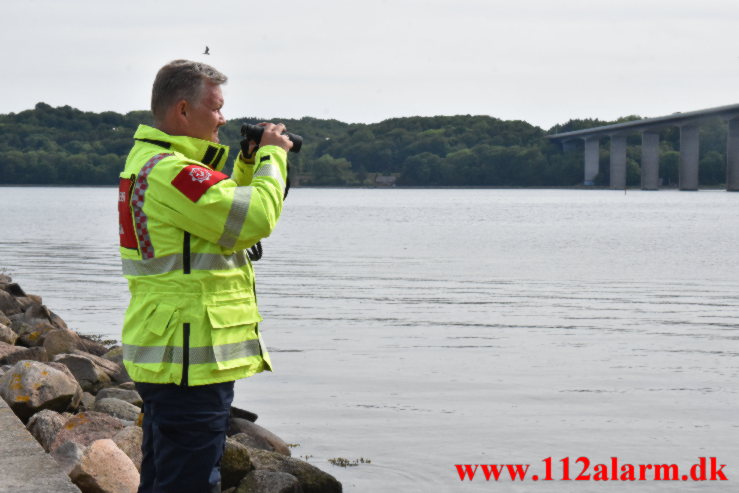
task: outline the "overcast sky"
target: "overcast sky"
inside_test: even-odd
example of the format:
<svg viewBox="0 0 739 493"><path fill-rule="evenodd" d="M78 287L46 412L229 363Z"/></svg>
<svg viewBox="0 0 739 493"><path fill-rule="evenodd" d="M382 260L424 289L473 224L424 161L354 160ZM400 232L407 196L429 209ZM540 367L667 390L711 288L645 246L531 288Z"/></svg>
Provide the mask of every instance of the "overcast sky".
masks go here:
<svg viewBox="0 0 739 493"><path fill-rule="evenodd" d="M484 114L508 120L524 120L547 129L572 118L612 119L629 114L656 116L739 103L739 0L384 0L246 1L164 1L2 0L0 113L23 111L42 101L54 106L68 105L87 111L128 111L148 108L151 84L158 67L175 58L187 58L210 63L230 77L224 89L226 119L248 116L296 118L307 116L353 122L376 122L392 117L422 115ZM212 55L201 55L207 44Z"/></svg>

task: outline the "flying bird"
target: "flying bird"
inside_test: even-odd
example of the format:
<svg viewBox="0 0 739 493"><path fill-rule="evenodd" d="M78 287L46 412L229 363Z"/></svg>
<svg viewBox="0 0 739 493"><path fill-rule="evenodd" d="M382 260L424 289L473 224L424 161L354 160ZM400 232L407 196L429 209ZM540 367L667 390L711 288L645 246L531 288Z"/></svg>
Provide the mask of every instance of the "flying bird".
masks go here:
<svg viewBox="0 0 739 493"><path fill-rule="evenodd" d="M205 55L209 55L209 48L206 44L205 50L203 54Z"/></svg>

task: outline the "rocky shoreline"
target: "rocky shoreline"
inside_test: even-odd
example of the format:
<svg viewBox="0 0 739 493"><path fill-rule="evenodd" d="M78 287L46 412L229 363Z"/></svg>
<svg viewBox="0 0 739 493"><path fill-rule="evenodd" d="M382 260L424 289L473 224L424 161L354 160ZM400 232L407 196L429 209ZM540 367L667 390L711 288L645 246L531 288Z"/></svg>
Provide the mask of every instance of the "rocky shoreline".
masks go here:
<svg viewBox="0 0 739 493"><path fill-rule="evenodd" d="M0 395L33 436L83 493L136 493L142 457L141 400L123 366L121 347L107 345L69 329L63 320L42 304L41 297L27 293L8 276L0 274ZM257 416L248 411L232 408L226 448L222 464L222 492L234 493L339 493L343 486L331 475L304 461L292 457L288 444L273 433L255 423Z"/></svg>

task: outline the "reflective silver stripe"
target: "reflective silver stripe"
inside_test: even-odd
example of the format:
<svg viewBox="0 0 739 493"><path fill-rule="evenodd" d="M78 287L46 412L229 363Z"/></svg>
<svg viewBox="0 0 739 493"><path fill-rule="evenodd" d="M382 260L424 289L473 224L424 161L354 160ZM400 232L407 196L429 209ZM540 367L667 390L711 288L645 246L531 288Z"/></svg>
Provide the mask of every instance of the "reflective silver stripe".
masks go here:
<svg viewBox="0 0 739 493"><path fill-rule="evenodd" d="M122 259L122 269L124 275L136 275L141 276L159 274L182 269L183 261L181 253L167 256L148 259L137 260L127 259Z"/></svg>
<svg viewBox="0 0 739 493"><path fill-rule="evenodd" d="M189 364L204 364L230 361L236 359L261 355L261 347L258 339L254 339L235 343L213 346L189 348ZM169 363L182 364L182 348L173 346L140 346L123 344L123 359L135 363Z"/></svg>
<svg viewBox="0 0 739 493"><path fill-rule="evenodd" d="M122 259L122 270L124 275L139 276L143 276L161 274L181 270L183 266L183 258L181 254L176 254L167 256L149 259L136 260L130 259ZM190 257L190 264L191 270L227 270L241 267L249 263L247 255L245 251L240 251L228 256L218 254L202 253L193 253Z"/></svg>
<svg viewBox="0 0 739 493"><path fill-rule="evenodd" d="M251 195L251 187L237 187L234 192L234 196L230 211L225 224L223 234L217 243L226 248L231 250L234 246L247 216Z"/></svg>
<svg viewBox="0 0 739 493"><path fill-rule="evenodd" d="M182 358L183 352L181 347L169 346L141 346L122 344L123 354L123 359L127 361L131 361L135 363L173 363L182 364Z"/></svg>
<svg viewBox="0 0 739 493"><path fill-rule="evenodd" d="M260 355L261 353L259 340L257 339L209 347L190 348L190 364L200 364L218 362L224 362L236 359Z"/></svg>
<svg viewBox="0 0 739 493"><path fill-rule="evenodd" d="M200 253L191 254L191 268L194 270L227 270L241 267L249 263L248 257L246 251L240 251L228 256L216 254Z"/></svg>
<svg viewBox="0 0 739 493"><path fill-rule="evenodd" d="M254 173L254 177L268 176L276 179L280 185L281 189L284 191L285 187L285 183L278 167L272 164L268 163L262 166Z"/></svg>

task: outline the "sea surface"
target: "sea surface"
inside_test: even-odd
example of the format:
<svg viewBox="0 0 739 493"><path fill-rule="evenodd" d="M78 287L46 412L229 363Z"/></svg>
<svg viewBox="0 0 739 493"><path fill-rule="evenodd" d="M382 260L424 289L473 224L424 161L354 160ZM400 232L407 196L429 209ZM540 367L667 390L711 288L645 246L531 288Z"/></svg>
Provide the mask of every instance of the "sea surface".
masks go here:
<svg viewBox="0 0 739 493"><path fill-rule="evenodd" d="M259 413L259 423L296 445L292 452L340 478L347 492L444 492L739 491L739 194L720 191L660 192L587 190L400 189L365 190L300 188L291 190L277 230L263 242L266 254L255 266L263 334L273 357L276 371L237 382L236 405ZM116 188L5 188L0 188L0 268L80 332L118 338L128 293L118 265ZM550 457L556 479L568 457L573 480L583 468L582 456L590 461L589 473L617 457L620 464L678 464L681 474L701 457L717 457L730 481L532 481L533 473L544 478L544 459ZM519 464L531 464L527 480L486 482L480 473L473 481L460 479L455 464ZM372 461L343 469L328 462L338 457Z"/></svg>

